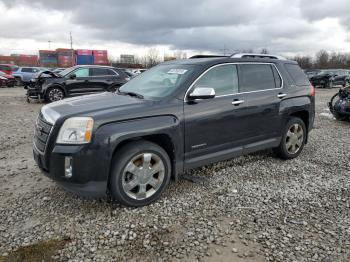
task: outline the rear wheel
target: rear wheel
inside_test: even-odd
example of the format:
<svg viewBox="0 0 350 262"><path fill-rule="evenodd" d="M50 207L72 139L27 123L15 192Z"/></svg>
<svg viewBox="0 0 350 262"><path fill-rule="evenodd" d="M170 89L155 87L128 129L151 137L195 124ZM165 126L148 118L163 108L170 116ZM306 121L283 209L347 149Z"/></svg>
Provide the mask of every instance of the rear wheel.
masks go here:
<svg viewBox="0 0 350 262"><path fill-rule="evenodd" d="M64 93L62 89L58 87L52 87L48 90L47 91L45 97L45 101L48 102L53 102L61 100L64 98Z"/></svg>
<svg viewBox="0 0 350 262"><path fill-rule="evenodd" d="M300 118L296 117L291 117L287 123L285 127L282 139L279 147L275 149L276 154L283 159L292 159L298 156L302 151L305 144L307 133L306 127L304 122Z"/></svg>
<svg viewBox="0 0 350 262"><path fill-rule="evenodd" d="M148 205L159 198L161 194L166 188L170 180L171 172L171 165L169 157L163 148L153 143L146 141L136 141L125 146L116 152L116 157L113 158L112 169L110 183L110 190L113 198L125 206L131 206L136 207Z"/></svg>

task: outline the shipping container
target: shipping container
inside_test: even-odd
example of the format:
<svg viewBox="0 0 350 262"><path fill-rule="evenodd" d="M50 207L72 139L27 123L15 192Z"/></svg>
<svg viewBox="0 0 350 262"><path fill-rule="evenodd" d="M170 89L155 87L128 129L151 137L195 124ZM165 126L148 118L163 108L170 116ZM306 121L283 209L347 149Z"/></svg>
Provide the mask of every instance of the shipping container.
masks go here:
<svg viewBox="0 0 350 262"><path fill-rule="evenodd" d="M82 49L78 49L77 51L76 49L76 54L80 56L81 55L88 56L92 56L93 54L92 50Z"/></svg>
<svg viewBox="0 0 350 262"><path fill-rule="evenodd" d="M103 57L107 58L108 56L107 50L93 50L93 56L96 57Z"/></svg>
<svg viewBox="0 0 350 262"><path fill-rule="evenodd" d="M91 55L77 55L76 58L76 65L93 65L94 63L94 57Z"/></svg>

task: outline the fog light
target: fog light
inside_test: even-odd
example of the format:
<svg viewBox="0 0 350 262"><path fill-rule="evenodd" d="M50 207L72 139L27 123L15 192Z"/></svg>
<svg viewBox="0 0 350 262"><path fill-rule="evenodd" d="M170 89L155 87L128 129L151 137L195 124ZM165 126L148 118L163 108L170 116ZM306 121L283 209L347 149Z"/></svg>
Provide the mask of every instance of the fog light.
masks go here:
<svg viewBox="0 0 350 262"><path fill-rule="evenodd" d="M65 157L65 177L67 178L71 178L73 174L72 173L72 157Z"/></svg>

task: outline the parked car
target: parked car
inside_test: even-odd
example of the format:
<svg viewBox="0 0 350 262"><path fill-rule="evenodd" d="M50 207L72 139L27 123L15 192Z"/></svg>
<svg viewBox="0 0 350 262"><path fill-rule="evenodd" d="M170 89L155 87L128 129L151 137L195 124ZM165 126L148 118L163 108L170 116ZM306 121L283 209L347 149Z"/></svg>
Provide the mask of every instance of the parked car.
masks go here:
<svg viewBox="0 0 350 262"><path fill-rule="evenodd" d="M14 87L16 83L16 79L11 75L3 72L1 71L0 70L0 75L2 78L6 78L4 79L3 79L5 86L10 87Z"/></svg>
<svg viewBox="0 0 350 262"><path fill-rule="evenodd" d="M127 76L128 74L128 76L130 79L135 77L136 76L138 75L134 73L129 69L122 68L118 68L118 69L123 71Z"/></svg>
<svg viewBox="0 0 350 262"><path fill-rule="evenodd" d="M2 76L0 76L0 87L6 87L7 86L7 82L6 84L7 81L7 78L6 78Z"/></svg>
<svg viewBox="0 0 350 262"><path fill-rule="evenodd" d="M310 82L316 87L329 88L333 88L334 86L334 81L335 77L339 76L344 75L344 71L342 70L323 70L316 75L310 78Z"/></svg>
<svg viewBox="0 0 350 262"><path fill-rule="evenodd" d="M52 102L60 100L67 97L76 96L108 91L114 91L128 81L129 77L122 71L112 67L104 66L75 66L57 73L50 71L43 71L39 72L27 87L27 98L43 99L47 102Z"/></svg>
<svg viewBox="0 0 350 262"><path fill-rule="evenodd" d="M36 73L40 71L40 68L36 67L17 67L19 68L12 73L12 74L15 78L17 82L17 85L20 85L29 83L30 81Z"/></svg>
<svg viewBox="0 0 350 262"><path fill-rule="evenodd" d="M133 73L137 75L142 73L146 71L148 69L136 69L132 70L132 74Z"/></svg>
<svg viewBox="0 0 350 262"><path fill-rule="evenodd" d="M315 76L321 72L321 70L317 69L305 69L304 72L307 76L309 79L314 76Z"/></svg>
<svg viewBox="0 0 350 262"><path fill-rule="evenodd" d="M15 69L16 71L18 67L16 65L10 64L0 64L0 71L1 71L6 74L11 75L12 75L12 73Z"/></svg>
<svg viewBox="0 0 350 262"><path fill-rule="evenodd" d="M124 205L131 206L144 206L158 199L169 183L170 178L176 178L186 170L260 150L271 148L283 159L291 159L300 155L308 139L308 135L313 126L315 113L315 90L296 62L271 56L258 58L246 58L235 53L234 57L205 58L169 61L156 66L126 83L115 93L105 93L62 100L42 107L36 122L33 149L35 162L46 175L68 190L84 195L97 196L109 195Z"/></svg>
<svg viewBox="0 0 350 262"><path fill-rule="evenodd" d="M350 71L348 70L344 70L338 75L334 76L333 83L334 86L341 86L346 87L350 85Z"/></svg>

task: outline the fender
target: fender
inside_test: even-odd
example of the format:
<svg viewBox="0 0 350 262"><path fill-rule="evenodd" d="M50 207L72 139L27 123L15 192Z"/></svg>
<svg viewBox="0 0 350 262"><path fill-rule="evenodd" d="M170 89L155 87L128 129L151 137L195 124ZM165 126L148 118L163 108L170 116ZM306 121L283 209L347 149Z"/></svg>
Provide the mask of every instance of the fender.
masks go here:
<svg viewBox="0 0 350 262"><path fill-rule="evenodd" d="M103 156L105 163L111 163L113 156L119 145L125 141L145 138L156 135L167 135L171 140L174 148L173 151L174 155L172 160L174 164L173 174L176 178L178 174L183 173L183 161L182 157L184 149L183 140L183 128L179 119L172 115L166 115L162 116L156 116L124 121L110 123L100 126L96 131L94 140L100 144L94 143L94 147L103 148L107 148L107 154ZM108 165L106 172L108 175L110 171L110 165Z"/></svg>

